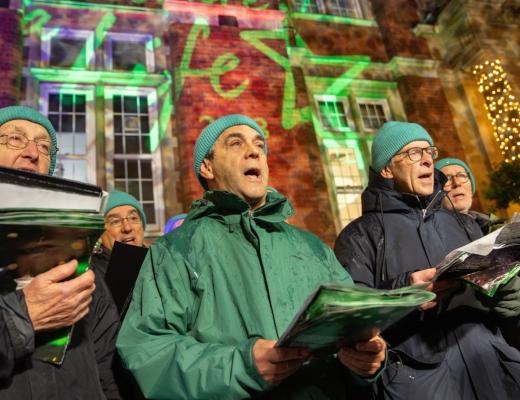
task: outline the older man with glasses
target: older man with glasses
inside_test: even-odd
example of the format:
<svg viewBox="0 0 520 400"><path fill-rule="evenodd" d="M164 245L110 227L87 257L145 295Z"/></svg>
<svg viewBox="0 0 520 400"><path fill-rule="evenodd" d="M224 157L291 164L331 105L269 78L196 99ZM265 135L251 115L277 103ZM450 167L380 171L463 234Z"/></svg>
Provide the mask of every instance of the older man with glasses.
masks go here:
<svg viewBox="0 0 520 400"><path fill-rule="evenodd" d="M115 384L111 364L115 348L114 344L118 326L118 314L105 285L96 281L92 270L76 276L77 260L71 260L36 276L25 286L0 294L0 399L118 399L120 395ZM51 176L56 163L57 142L55 129L47 118L34 109L22 106L13 106L0 109L0 166L18 169ZM74 325L71 342L61 365L50 364L34 357L35 345L42 341L47 332L67 327Z"/></svg>
<svg viewBox="0 0 520 400"><path fill-rule="evenodd" d="M142 206L138 200L130 194L120 191L113 191L109 193L107 202L104 209L105 223L105 230L94 252L93 262L95 270L98 275L104 276L106 272L110 258L112 250L116 241L126 244L136 246L143 246L146 224L146 216Z"/></svg>
<svg viewBox="0 0 520 400"><path fill-rule="evenodd" d="M438 151L427 131L419 124L402 122L386 122L376 135L372 147L372 159L369 183L362 195L363 214L341 232L335 244L335 254L356 283L376 288L398 288L419 283L438 294L436 299L382 333L390 346L388 366L375 390L380 399L482 399L486 398L515 399L520 398L520 352L508 345L499 330L497 320L503 316L501 310L510 309L510 316L518 315L520 309L518 301L514 296L496 296L484 312L482 304L456 305L451 298L456 286L450 281L435 281L436 265L452 250L480 237L482 233L474 220L467 215L454 213L442 207L446 177L434 168L434 161L438 156Z"/></svg>

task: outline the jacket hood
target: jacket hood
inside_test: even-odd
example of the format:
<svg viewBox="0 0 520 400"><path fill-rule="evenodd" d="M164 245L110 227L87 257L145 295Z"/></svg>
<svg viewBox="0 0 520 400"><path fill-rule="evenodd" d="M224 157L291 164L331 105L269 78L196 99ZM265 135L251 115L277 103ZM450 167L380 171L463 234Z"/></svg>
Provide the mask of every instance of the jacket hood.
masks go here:
<svg viewBox="0 0 520 400"><path fill-rule="evenodd" d="M441 207L445 193L442 189L447 178L441 171L434 169L434 189L432 194L428 196L421 196L411 193L401 193L394 190L394 181L383 177L370 168L369 175L369 182L367 187L362 194L362 213L373 212L409 212L413 208L424 208L429 207L432 211Z"/></svg>
<svg viewBox="0 0 520 400"><path fill-rule="evenodd" d="M235 194L225 191L206 191L202 199L194 201L185 222L195 220L207 216L222 220L226 223L231 223L235 220L237 215L249 216L251 209L249 204L244 200ZM252 212L252 218L270 223L278 223L283 222L294 214L294 209L286 197L277 192L267 192L266 203L261 207Z"/></svg>

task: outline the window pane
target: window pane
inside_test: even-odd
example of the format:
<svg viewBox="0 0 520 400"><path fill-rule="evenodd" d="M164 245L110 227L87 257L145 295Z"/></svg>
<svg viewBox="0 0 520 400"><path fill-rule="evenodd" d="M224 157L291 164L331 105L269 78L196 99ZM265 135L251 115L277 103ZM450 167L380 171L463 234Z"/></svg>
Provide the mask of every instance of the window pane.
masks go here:
<svg viewBox="0 0 520 400"><path fill-rule="evenodd" d="M137 113L137 98L133 96L124 96L124 112L127 113Z"/></svg>
<svg viewBox="0 0 520 400"><path fill-rule="evenodd" d="M78 113L85 113L86 111L85 107L86 103L86 96L84 95L78 95L78 93L75 97L75 111Z"/></svg>
<svg viewBox="0 0 520 400"><path fill-rule="evenodd" d="M114 159L114 178L118 179L119 178L124 178L125 176L125 160L120 160L116 159L115 161Z"/></svg>
<svg viewBox="0 0 520 400"><path fill-rule="evenodd" d="M65 112L73 112L73 95L71 94L63 94L62 97L62 111Z"/></svg>
<svg viewBox="0 0 520 400"><path fill-rule="evenodd" d="M141 127L141 132L145 133L150 131L149 130L148 116L142 116L140 117Z"/></svg>
<svg viewBox="0 0 520 400"><path fill-rule="evenodd" d="M124 131L127 132L139 132L139 119L137 116L129 115L130 116L126 115L124 117Z"/></svg>
<svg viewBox="0 0 520 400"><path fill-rule="evenodd" d="M145 96L140 96L139 99L140 99L139 104L140 102L140 112L143 113L148 113L148 104L147 97Z"/></svg>
<svg viewBox="0 0 520 400"><path fill-rule="evenodd" d="M127 177L130 178L139 178L138 167L138 161L136 160L127 160Z"/></svg>
<svg viewBox="0 0 520 400"><path fill-rule="evenodd" d="M121 96L117 95L114 95L113 98L113 106L114 112L119 113L122 111L121 102Z"/></svg>
<svg viewBox="0 0 520 400"><path fill-rule="evenodd" d="M149 181L143 181L142 184L142 200L145 201L152 201L154 200L153 189L153 182Z"/></svg>
<svg viewBox="0 0 520 400"><path fill-rule="evenodd" d="M145 179L148 178L152 178L152 171L151 164L151 160L141 160L141 178Z"/></svg>
<svg viewBox="0 0 520 400"><path fill-rule="evenodd" d="M122 191L126 192L127 191L125 181L123 180L115 180L115 181L114 185L116 190Z"/></svg>
<svg viewBox="0 0 520 400"><path fill-rule="evenodd" d="M121 133L123 132L122 127L122 117L119 115L114 115L114 132L117 133Z"/></svg>
<svg viewBox="0 0 520 400"><path fill-rule="evenodd" d="M73 67L86 68L86 50L85 48L86 40L79 38L65 38L55 37L51 39L50 52L51 50L50 59L50 65L57 67Z"/></svg>
<svg viewBox="0 0 520 400"><path fill-rule="evenodd" d="M143 206L147 220L148 224L155 224L156 222L154 205L153 204L145 203L147 204L143 204Z"/></svg>
<svg viewBox="0 0 520 400"><path fill-rule="evenodd" d="M60 159L57 162L55 176L63 177L63 178L75 180L83 182L87 182L87 160L82 160Z"/></svg>
<svg viewBox="0 0 520 400"><path fill-rule="evenodd" d="M74 134L74 153L80 155L85 155L86 153L86 134L84 133L78 133Z"/></svg>
<svg viewBox="0 0 520 400"><path fill-rule="evenodd" d="M126 145L125 153L128 154L138 154L140 153L139 144L139 136L127 136L125 137Z"/></svg>
<svg viewBox="0 0 520 400"><path fill-rule="evenodd" d="M61 128L61 132L73 132L73 120L72 115L67 115L69 114L63 115L62 113Z"/></svg>
<svg viewBox="0 0 520 400"><path fill-rule="evenodd" d="M49 108L49 112L59 112L59 94L58 94L53 93L49 94L49 102L48 106Z"/></svg>
<svg viewBox="0 0 520 400"><path fill-rule="evenodd" d="M139 182L137 181L128 181L128 193L135 197L136 199L140 200L140 193Z"/></svg>
<svg viewBox="0 0 520 400"><path fill-rule="evenodd" d="M130 42L128 41L112 40L112 61L113 69L130 71L135 70L142 71L146 71L146 61L145 42Z"/></svg>
<svg viewBox="0 0 520 400"><path fill-rule="evenodd" d="M59 133L59 138L58 142L61 155L62 154L73 154L74 152L74 138L72 133L62 132L64 133Z"/></svg>
<svg viewBox="0 0 520 400"><path fill-rule="evenodd" d="M119 135L117 135L114 137L115 145L115 150L114 150L116 154L124 154L123 143L123 136Z"/></svg>
<svg viewBox="0 0 520 400"><path fill-rule="evenodd" d="M85 115L77 115L76 117L75 132L86 132L86 124Z"/></svg>
<svg viewBox="0 0 520 400"><path fill-rule="evenodd" d="M143 135L145 136L141 136L141 154L149 154L151 153L150 148L150 136L148 135Z"/></svg>
<svg viewBox="0 0 520 400"><path fill-rule="evenodd" d="M56 131L60 131L59 118L59 114L49 114L48 117L51 123L52 124Z"/></svg>

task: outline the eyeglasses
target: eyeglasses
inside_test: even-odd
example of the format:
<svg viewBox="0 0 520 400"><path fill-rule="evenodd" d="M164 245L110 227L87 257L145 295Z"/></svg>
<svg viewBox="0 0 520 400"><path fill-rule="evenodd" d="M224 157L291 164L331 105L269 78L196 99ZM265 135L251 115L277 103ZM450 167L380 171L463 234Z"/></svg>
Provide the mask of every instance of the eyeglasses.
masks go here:
<svg viewBox="0 0 520 400"><path fill-rule="evenodd" d="M448 187L452 185L455 181L454 179L456 178L458 184L463 184L468 182L469 180L469 175L464 172L460 172L454 175L450 174L446 174L447 180L448 179L444 187Z"/></svg>
<svg viewBox="0 0 520 400"><path fill-rule="evenodd" d="M121 227L123 223L124 220L126 220L132 225L140 225L142 222L140 216L137 214L131 214L124 218L118 217L112 217L108 219L107 223L110 227L115 228Z"/></svg>
<svg viewBox="0 0 520 400"><path fill-rule="evenodd" d="M49 156L57 153L58 148L53 149L52 142L48 140L42 139L29 139L24 135L17 133L10 133L1 135L0 136L1 141L0 144L7 144L7 147L13 149L24 149L28 146L29 142L34 141L36 145L39 152L45 156Z"/></svg>
<svg viewBox="0 0 520 400"><path fill-rule="evenodd" d="M406 154L409 159L413 162L417 162L421 160L425 152L431 156L433 160L437 159L438 157L438 148L435 146L427 146L429 147L422 148L418 147L414 147L400 153L397 153L396 156L398 155L402 155Z"/></svg>

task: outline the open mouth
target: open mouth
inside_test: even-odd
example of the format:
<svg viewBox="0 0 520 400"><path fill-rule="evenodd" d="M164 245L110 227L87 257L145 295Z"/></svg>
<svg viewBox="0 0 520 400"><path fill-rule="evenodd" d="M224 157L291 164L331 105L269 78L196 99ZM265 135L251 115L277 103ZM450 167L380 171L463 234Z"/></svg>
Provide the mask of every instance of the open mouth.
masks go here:
<svg viewBox="0 0 520 400"><path fill-rule="evenodd" d="M244 174L249 180L254 181L260 181L261 179L262 178L260 169L256 168L248 168L244 173Z"/></svg>
<svg viewBox="0 0 520 400"><path fill-rule="evenodd" d="M133 243L135 240L135 238L132 237L128 238L122 239L122 243Z"/></svg>
<svg viewBox="0 0 520 400"><path fill-rule="evenodd" d="M427 174L423 174L419 175L419 179L424 180L430 180L432 177L432 173L425 173Z"/></svg>
<svg viewBox="0 0 520 400"><path fill-rule="evenodd" d="M465 197L465 194L463 193L456 193L458 194L454 194L453 193L452 198L459 200L457 199L461 199Z"/></svg>

